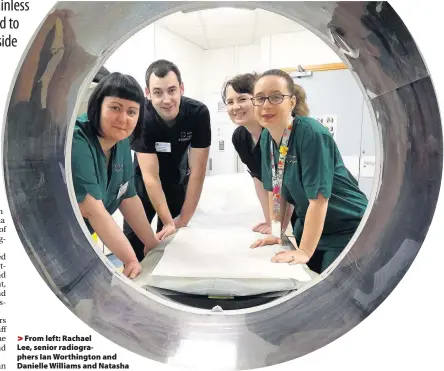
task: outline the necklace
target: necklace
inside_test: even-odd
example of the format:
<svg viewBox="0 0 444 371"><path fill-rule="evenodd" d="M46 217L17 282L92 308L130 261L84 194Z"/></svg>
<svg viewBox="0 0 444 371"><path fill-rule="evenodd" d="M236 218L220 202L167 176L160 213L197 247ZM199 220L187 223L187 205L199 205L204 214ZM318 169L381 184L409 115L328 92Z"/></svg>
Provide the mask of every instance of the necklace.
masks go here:
<svg viewBox="0 0 444 371"><path fill-rule="evenodd" d="M279 159L276 171L276 166L274 157L273 144L273 140L270 141L270 154L272 173L273 201L272 235L279 238L281 237L281 224L279 216L280 216L280 206L281 192L283 180L285 164L285 160L287 155L288 149L288 142L292 127L291 123L285 128L279 149Z"/></svg>

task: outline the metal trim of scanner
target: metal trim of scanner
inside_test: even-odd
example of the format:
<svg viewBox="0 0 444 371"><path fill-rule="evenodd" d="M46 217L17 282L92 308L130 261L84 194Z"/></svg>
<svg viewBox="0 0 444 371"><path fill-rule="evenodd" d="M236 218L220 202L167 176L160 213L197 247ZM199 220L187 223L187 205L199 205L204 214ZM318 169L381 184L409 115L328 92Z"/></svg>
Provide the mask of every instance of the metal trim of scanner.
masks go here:
<svg viewBox="0 0 444 371"><path fill-rule="evenodd" d="M257 2L133 2L60 2L55 6L36 32L21 61L11 89L3 138L3 162L7 195L14 223L24 247L36 269L51 289L70 310L93 329L118 344L138 354L160 362L182 365L177 356L185 345L199 348L204 341L220 360L230 360L231 364L208 364L206 368L250 369L268 366L294 359L327 345L357 325L381 304L402 278L412 263L424 240L433 217L441 182L443 149L441 120L431 78L413 38L395 11L385 2L264 2ZM151 293L143 292L116 273L104 257L90 246L91 242L80 216L71 187L70 156L73 122L82 95L105 60L122 42L144 27L162 17L178 11L193 11L216 5L265 9L287 17L305 26L329 45L353 72L372 110L377 144L375 184L367 213L348 249L315 285L277 300L269 305L231 313L186 309ZM187 367L202 367L198 356L187 360Z"/></svg>

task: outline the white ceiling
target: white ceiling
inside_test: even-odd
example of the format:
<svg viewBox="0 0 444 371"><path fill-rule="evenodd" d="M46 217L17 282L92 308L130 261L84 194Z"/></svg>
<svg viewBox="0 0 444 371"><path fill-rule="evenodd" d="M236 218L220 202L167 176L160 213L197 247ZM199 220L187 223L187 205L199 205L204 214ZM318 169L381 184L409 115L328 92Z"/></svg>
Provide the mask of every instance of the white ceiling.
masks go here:
<svg viewBox="0 0 444 371"><path fill-rule="evenodd" d="M233 8L218 8L186 13L178 12L164 18L160 19L157 23L171 32L197 45L206 50L226 47L236 45L246 45L260 42L260 38L265 35L295 32L305 30L304 27L286 18L271 12L260 9L252 10Z"/></svg>

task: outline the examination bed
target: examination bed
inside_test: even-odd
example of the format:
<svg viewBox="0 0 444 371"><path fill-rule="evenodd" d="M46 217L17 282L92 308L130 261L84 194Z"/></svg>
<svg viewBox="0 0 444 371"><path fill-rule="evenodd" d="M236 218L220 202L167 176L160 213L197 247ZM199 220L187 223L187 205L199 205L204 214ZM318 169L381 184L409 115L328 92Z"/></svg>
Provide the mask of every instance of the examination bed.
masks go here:
<svg viewBox="0 0 444 371"><path fill-rule="evenodd" d="M142 263L143 270L141 275L133 281L147 291L155 291L172 300L185 304L207 309L220 307L225 310L243 308L266 303L304 286L318 275L304 265L293 265L271 262L271 258L279 251L293 248L288 238L283 236L283 245L264 246L254 249L248 247L257 239L265 236L252 231L252 227L264 219L251 177L245 173L221 175L206 178L200 202L195 214L188 226L179 230L146 256Z"/></svg>

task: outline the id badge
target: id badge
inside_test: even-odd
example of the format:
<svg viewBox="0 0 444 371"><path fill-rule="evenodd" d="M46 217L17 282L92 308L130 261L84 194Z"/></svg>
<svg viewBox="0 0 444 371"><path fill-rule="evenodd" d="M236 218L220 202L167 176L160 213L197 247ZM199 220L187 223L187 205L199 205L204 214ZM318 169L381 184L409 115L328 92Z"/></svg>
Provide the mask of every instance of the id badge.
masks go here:
<svg viewBox="0 0 444 371"><path fill-rule="evenodd" d="M126 192L129 184L129 182L125 183L125 184L120 186L118 193L117 198L118 199L123 196Z"/></svg>
<svg viewBox="0 0 444 371"><path fill-rule="evenodd" d="M163 142L156 142L155 145L156 152L165 152L170 153L171 151L171 143Z"/></svg>
<svg viewBox="0 0 444 371"><path fill-rule="evenodd" d="M274 237L281 238L281 223L277 221L273 220L272 223L272 234Z"/></svg>

